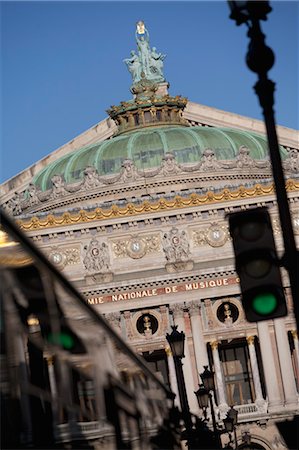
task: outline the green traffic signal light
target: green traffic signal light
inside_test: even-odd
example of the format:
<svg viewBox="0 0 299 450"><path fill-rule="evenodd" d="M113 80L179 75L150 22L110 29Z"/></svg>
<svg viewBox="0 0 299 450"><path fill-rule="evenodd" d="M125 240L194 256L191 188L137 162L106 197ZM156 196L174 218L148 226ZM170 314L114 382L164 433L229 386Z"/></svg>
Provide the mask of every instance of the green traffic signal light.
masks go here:
<svg viewBox="0 0 299 450"><path fill-rule="evenodd" d="M47 336L47 340L52 344L58 345L62 347L67 350L68 350L72 349L74 345L74 341L73 337L69 334L62 332L58 333L51 333Z"/></svg>
<svg viewBox="0 0 299 450"><path fill-rule="evenodd" d="M254 208L229 214L229 227L234 249L236 270L240 279L240 287L242 295L242 302L246 319L250 322L255 322L277 318L287 315L287 308L281 276L280 269L281 262L277 254L270 215L266 208Z"/></svg>
<svg viewBox="0 0 299 450"><path fill-rule="evenodd" d="M267 292L256 295L253 299L252 302L252 307L255 313L259 315L264 316L271 314L276 310L278 303L277 297L272 293L268 292Z"/></svg>

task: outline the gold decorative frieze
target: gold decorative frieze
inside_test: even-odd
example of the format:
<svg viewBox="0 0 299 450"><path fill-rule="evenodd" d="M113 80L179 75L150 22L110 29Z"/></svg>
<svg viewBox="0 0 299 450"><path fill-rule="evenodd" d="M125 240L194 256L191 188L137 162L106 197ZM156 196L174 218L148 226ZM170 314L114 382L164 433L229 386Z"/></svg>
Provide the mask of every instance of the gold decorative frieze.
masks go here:
<svg viewBox="0 0 299 450"><path fill-rule="evenodd" d="M196 246L200 246L208 244L213 247L221 247L226 243L229 238L229 233L227 227L223 225L220 225L216 223L212 223L210 227L206 229L198 230L193 231L193 240Z"/></svg>
<svg viewBox="0 0 299 450"><path fill-rule="evenodd" d="M177 196L172 200L161 199L151 202L147 200L140 204L129 203L124 206L113 205L109 208L96 208L92 211L86 211L82 210L74 214L66 212L61 215L49 215L45 218L32 217L30 220L22 219L17 220L17 224L25 231L44 229L52 227L84 223L119 218L131 217L143 214L151 214L156 212L176 210L204 205L222 203L227 201L231 201L269 195L274 195L274 185L270 184L266 186L258 184L253 187L249 188L242 186L235 190L224 189L220 192L216 192L209 191L203 195L193 193L188 197ZM286 183L287 192L299 191L299 182L289 179Z"/></svg>
<svg viewBox="0 0 299 450"><path fill-rule="evenodd" d="M160 240L158 235L154 235L140 236L136 235L129 238L116 241L112 243L112 247L114 254L118 257L124 257L128 256L134 259L139 259L149 253L156 252L160 251Z"/></svg>

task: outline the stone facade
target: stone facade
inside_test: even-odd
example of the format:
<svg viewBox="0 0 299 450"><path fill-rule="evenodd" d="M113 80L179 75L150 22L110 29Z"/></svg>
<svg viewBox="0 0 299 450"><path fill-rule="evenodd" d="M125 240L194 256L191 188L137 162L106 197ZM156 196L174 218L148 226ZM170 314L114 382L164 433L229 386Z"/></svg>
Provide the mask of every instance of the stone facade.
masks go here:
<svg viewBox="0 0 299 450"><path fill-rule="evenodd" d="M220 427L231 403L239 410L237 433L238 445L243 445L245 433L250 433L252 442L267 450L287 448L274 422L292 418L298 411L298 393L299 369L298 340L287 278L284 274L289 313L287 317L270 322L248 323L243 314L231 240L228 232L227 213L259 206L268 206L271 215L276 243L281 253L283 246L276 201L269 162L252 160L245 146L240 148L238 157L232 161L218 161L213 150L205 150L202 160L190 165L178 164L172 152L166 153L160 165L153 170L140 173L132 160L124 160L121 172L113 177L100 177L94 168L86 166L82 182L72 185L65 183L62 174L54 175L51 189L41 192L31 183L33 175L59 157L85 145L110 139L116 128L111 119L106 119L33 166L2 185L2 203L20 226L49 258L76 286L86 296L86 301L107 318L109 322L136 351L155 366L174 392L178 392L173 362L165 336L173 323L186 334L184 372L191 411L202 416L194 395L204 366L210 364L215 373L216 391L215 404L217 420ZM190 126L227 127L264 133L264 124L258 121L189 102L183 114ZM284 163L288 179L287 186L297 243L299 232L298 132L278 126L279 141L289 153ZM228 442L228 436L223 434L223 443Z"/></svg>

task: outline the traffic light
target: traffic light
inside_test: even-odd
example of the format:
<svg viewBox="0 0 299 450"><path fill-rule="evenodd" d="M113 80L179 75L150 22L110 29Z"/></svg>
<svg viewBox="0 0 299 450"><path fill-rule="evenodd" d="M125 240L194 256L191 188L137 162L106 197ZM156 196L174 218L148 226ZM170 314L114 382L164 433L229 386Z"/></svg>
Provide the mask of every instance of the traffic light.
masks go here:
<svg viewBox="0 0 299 450"><path fill-rule="evenodd" d="M229 215L229 227L232 238L235 255L236 270L239 275L243 306L246 318L250 322L254 322L272 319L287 315L287 311L280 271L278 257L276 251L271 223L270 216L266 208L257 208L241 212L233 213Z"/></svg>

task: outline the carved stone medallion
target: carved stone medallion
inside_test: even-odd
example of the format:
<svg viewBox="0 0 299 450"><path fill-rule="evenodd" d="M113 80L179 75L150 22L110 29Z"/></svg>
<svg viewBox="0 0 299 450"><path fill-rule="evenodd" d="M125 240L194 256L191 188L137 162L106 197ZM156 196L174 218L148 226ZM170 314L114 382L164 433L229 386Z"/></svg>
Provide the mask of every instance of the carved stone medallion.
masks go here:
<svg viewBox="0 0 299 450"><path fill-rule="evenodd" d="M224 245L229 238L229 234L226 226L215 223L212 223L209 228L205 229L197 230L193 232L193 241L197 246L201 246L207 244L213 247L220 247Z"/></svg>
<svg viewBox="0 0 299 450"><path fill-rule="evenodd" d="M209 245L213 247L219 247L224 245L228 239L228 232L226 228L226 227L213 223L207 231L206 234L206 240Z"/></svg>
<svg viewBox="0 0 299 450"><path fill-rule="evenodd" d="M124 257L128 256L133 259L138 259L143 257L147 254L159 251L160 247L160 240L158 235L146 235L148 236L131 235L129 238L122 240L117 241L112 243L112 247L114 254L118 257Z"/></svg>
<svg viewBox="0 0 299 450"><path fill-rule="evenodd" d="M146 254L147 250L147 246L146 242L138 237L134 237L127 243L126 248L127 255L134 259L138 259L143 257Z"/></svg>
<svg viewBox="0 0 299 450"><path fill-rule="evenodd" d="M49 257L50 262L60 269L64 268L67 263L67 258L64 252L60 251L60 250L55 248L50 252L48 257Z"/></svg>

